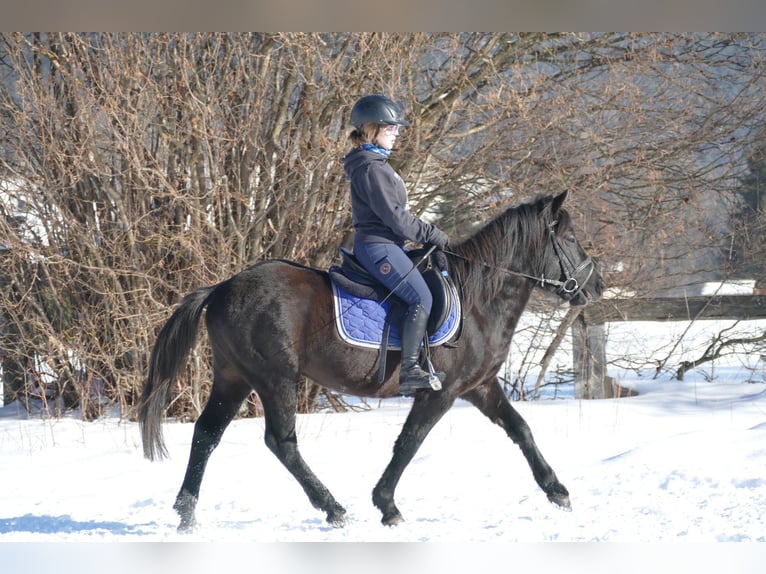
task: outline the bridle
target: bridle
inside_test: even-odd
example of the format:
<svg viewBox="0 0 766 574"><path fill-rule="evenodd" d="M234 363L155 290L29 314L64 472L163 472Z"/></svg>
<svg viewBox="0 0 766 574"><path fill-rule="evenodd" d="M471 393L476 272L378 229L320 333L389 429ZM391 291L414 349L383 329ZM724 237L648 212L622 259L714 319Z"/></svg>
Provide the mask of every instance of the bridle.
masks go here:
<svg viewBox="0 0 766 574"><path fill-rule="evenodd" d="M491 265L483 261L478 262L483 265L490 268L496 269L508 274L533 280L542 287L549 285L556 287L556 294L565 293L571 300L579 294L594 272L595 264L589 256L577 265L570 259L562 245L562 240L555 234L554 226L558 223L554 221L550 224L548 238L552 243L554 251L558 259L561 270L565 280L547 278L543 272L536 276L509 269L501 268ZM447 253L465 260L469 260L465 257L450 250L442 250ZM583 272L587 273L582 282L578 281L577 276Z"/></svg>
<svg viewBox="0 0 766 574"><path fill-rule="evenodd" d="M562 245L561 239L557 236L553 228L556 224L555 220L549 227L549 238L552 242L554 250L557 256L562 271L562 275L567 278L563 281L557 280L548 280L541 274L540 282L543 287L546 283L558 286L557 293L564 292L572 299L579 294L594 272L595 265L592 259L588 257L578 264L575 264L567 254ZM577 276L584 271L586 273L582 283L578 282Z"/></svg>

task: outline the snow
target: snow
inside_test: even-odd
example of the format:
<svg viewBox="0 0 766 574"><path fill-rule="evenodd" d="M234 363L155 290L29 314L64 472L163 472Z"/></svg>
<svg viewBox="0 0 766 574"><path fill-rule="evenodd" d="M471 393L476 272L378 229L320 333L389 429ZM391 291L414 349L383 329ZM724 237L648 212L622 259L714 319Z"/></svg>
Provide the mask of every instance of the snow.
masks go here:
<svg viewBox="0 0 766 574"><path fill-rule="evenodd" d="M383 527L369 495L390 456L391 448L408 409L409 399L386 400L380 407L359 413L301 415L298 424L299 445L306 460L349 512L350 520L345 528L334 528L324 523L324 514L312 508L299 486L262 443L263 419L234 421L208 466L197 512L202 527L193 535L179 536L173 504L185 467L193 425L165 424L171 460L154 464L142 459L137 425L111 418L90 424L76 420L23 420L7 415L0 422L0 475L14 479L4 483L0 499L0 541L94 541L250 540L259 542L394 541L484 542L489 541L766 541L766 386L759 383L696 382L635 384L641 394L634 398L600 401L539 401L514 404L533 430L538 445L572 495L573 512L564 512L550 504L534 482L527 464L512 442L468 403L459 402L434 429L403 476L396 498L406 522L394 528Z"/></svg>
<svg viewBox="0 0 766 574"><path fill-rule="evenodd" d="M402 398L376 402L361 412L298 415L299 448L309 464L349 513L345 528L329 527L322 512L313 509L300 487L263 444L263 419L234 420L209 462L196 514L201 527L189 536L176 533L177 519L172 506L184 472L193 426L170 421L163 426L171 458L152 464L142 457L138 424L112 417L88 423L71 416L59 420L21 416L15 403L0 410L0 540L3 564L14 564L13 573L30 564L28 543L209 542L233 544L246 556L257 542L261 560L283 560L279 570L314 571L328 545L310 545L286 556L269 543L354 542L377 543L365 547L398 571L421 562L429 572L468 563L469 568L502 559L510 569L518 559L538 563L540 542L546 542L546 560L567 568L583 546L553 543L643 543L651 549L597 544L598 563L630 572L655 551L664 556L666 543L685 543L681 559L661 559L686 571L726 568L725 572L762 572L766 535L766 367L762 357L745 366L741 359L690 371L682 383L665 376L653 381L646 370L609 371L621 384L639 391L636 397L584 402L564 395L513 404L529 424L540 450L570 491L573 510L567 513L550 504L535 482L523 456L503 432L467 403L459 400L432 431L402 477L395 500L406 521L395 527L384 527L370 494L391 455L392 445L407 414L411 399ZM131 545L87 545L87 563L98 572L95 556L141 568L144 560L157 564L220 565L197 545L188 556L171 543L161 559L144 546L121 562ZM57 562L80 545L41 545L32 571L39 572L45 554ZM414 559L396 558L386 550L389 542L425 542L430 544L405 547ZM475 542L487 550L474 555ZM505 555L512 542L514 558Z"/></svg>
<svg viewBox="0 0 766 574"><path fill-rule="evenodd" d="M729 280L721 282L710 282L702 284L701 289L701 295L752 295L754 291L756 280Z"/></svg>

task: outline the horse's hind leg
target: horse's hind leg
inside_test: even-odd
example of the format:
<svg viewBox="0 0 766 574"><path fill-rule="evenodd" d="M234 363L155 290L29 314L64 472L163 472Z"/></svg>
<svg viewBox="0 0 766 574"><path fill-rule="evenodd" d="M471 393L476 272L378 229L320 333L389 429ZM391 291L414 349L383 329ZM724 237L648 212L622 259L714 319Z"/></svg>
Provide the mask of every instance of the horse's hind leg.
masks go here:
<svg viewBox="0 0 766 574"><path fill-rule="evenodd" d="M392 526L402 521L402 516L394 501L395 489L406 467L411 461L424 440L432 428L451 407L455 400L444 392L436 393L428 392L417 394L413 406L395 442L393 456L373 491L373 503L383 513L382 524Z"/></svg>
<svg viewBox="0 0 766 574"><path fill-rule="evenodd" d="M529 464L536 482L543 490L551 502L568 511L571 507L568 490L561 484L553 470L541 454L535 442L531 431L527 423L513 407L505 396L498 381L493 379L461 396L474 405L493 422L502 427L513 442L518 445Z"/></svg>
<svg viewBox="0 0 766 574"><path fill-rule="evenodd" d="M325 512L327 522L335 526L342 526L345 521L346 510L337 501L304 461L298 449L295 423L296 425L297 383L284 381L279 388L278 395L259 393L263 404L265 420L265 443L303 488L314 507Z"/></svg>
<svg viewBox="0 0 766 574"><path fill-rule="evenodd" d="M252 390L250 387L238 381L228 381L216 376L207 403L195 425L189 460L182 486L175 501L174 508L180 517L179 532L188 532L194 529L196 524L195 510L205 469L210 456L220 441L224 431L236 414L243 401Z"/></svg>

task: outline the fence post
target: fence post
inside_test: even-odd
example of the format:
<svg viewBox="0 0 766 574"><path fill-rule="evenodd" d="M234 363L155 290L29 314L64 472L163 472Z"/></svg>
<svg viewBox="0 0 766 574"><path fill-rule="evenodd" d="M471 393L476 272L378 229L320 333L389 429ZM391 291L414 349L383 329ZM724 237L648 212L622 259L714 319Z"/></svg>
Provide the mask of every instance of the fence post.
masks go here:
<svg viewBox="0 0 766 574"><path fill-rule="evenodd" d="M572 325L574 380L575 399L601 399L614 397L614 389L610 379L606 375L605 330L603 323L591 325L587 324L582 313Z"/></svg>

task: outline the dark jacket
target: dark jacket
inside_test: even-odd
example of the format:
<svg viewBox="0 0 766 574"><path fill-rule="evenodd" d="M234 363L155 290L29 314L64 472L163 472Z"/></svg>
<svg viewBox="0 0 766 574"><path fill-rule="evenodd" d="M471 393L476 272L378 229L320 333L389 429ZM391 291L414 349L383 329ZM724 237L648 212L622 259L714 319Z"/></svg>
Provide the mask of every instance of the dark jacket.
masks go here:
<svg viewBox="0 0 766 574"><path fill-rule="evenodd" d="M407 206L407 194L404 182L391 166L385 156L374 151L362 149L355 149L344 158L344 168L351 183L351 192L353 224L356 231L356 241L394 243L402 246L406 240L424 244L430 243L442 247L446 247L447 237L437 226L418 219L411 214Z"/></svg>

